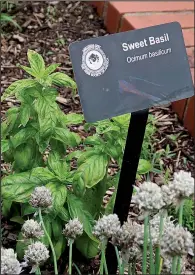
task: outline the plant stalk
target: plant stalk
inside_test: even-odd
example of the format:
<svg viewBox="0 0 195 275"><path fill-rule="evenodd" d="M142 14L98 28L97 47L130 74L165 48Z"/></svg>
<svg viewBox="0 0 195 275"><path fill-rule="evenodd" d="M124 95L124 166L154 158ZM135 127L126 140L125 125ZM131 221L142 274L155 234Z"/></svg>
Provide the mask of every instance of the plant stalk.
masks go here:
<svg viewBox="0 0 195 275"><path fill-rule="evenodd" d="M179 208L179 214L178 221L181 226L182 226L183 222L183 211L185 200L181 203L181 204ZM177 264L177 273L178 275L181 274L181 257L178 257Z"/></svg>
<svg viewBox="0 0 195 275"><path fill-rule="evenodd" d="M142 270L142 274L145 275L147 274L147 257L148 241L148 222L149 218L147 215L144 220L144 237L143 252L143 259Z"/></svg>
<svg viewBox="0 0 195 275"><path fill-rule="evenodd" d="M172 275L176 275L177 273L176 274L177 264L177 256L174 256L172 260Z"/></svg>
<svg viewBox="0 0 195 275"><path fill-rule="evenodd" d="M151 234L150 221L149 223L149 237L150 241L149 244L150 258L150 275L154 275L155 273L155 268L153 256L153 250L152 239Z"/></svg>
<svg viewBox="0 0 195 275"><path fill-rule="evenodd" d="M105 269L105 274L108 275L108 270L106 262L105 251L106 246L105 242L102 242L101 247L101 255L100 270L100 275L103 275Z"/></svg>
<svg viewBox="0 0 195 275"><path fill-rule="evenodd" d="M117 246L114 246L117 259L118 262L119 274L123 274L122 273L121 267L122 268L121 264L121 260L119 254L119 252Z"/></svg>
<svg viewBox="0 0 195 275"><path fill-rule="evenodd" d="M69 240L69 275L73 274L72 273L72 249L73 241L71 240Z"/></svg>
<svg viewBox="0 0 195 275"><path fill-rule="evenodd" d="M49 235L44 224L43 218L42 217L41 208L39 208L39 217L44 230L44 232L48 239L52 252L54 263L54 269L55 275L58 275L57 262L55 251L53 245L53 244Z"/></svg>
<svg viewBox="0 0 195 275"><path fill-rule="evenodd" d="M161 240L163 231L164 223L163 224L164 220L164 216L163 213L161 213L160 218L159 234L159 243L157 247L156 246L155 257L155 270L156 274L161 274L159 273L160 271L160 265L161 255L160 257L161 248L160 243L161 245Z"/></svg>

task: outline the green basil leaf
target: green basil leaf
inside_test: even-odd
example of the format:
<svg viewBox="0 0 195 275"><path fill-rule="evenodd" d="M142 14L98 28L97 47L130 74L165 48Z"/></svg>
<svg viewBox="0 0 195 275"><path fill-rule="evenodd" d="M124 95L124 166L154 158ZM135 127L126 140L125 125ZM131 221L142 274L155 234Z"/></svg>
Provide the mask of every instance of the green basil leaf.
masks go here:
<svg viewBox="0 0 195 275"><path fill-rule="evenodd" d="M29 172L17 173L7 176L2 179L1 186L2 198L4 199L11 200L17 202L28 202L30 195L36 186L38 186L47 185L45 184L52 181L56 181L56 178L54 174L50 172L47 168L38 167Z"/></svg>
<svg viewBox="0 0 195 275"><path fill-rule="evenodd" d="M22 125L25 126L26 126L26 125L28 122L30 118L30 106L26 104L23 104L20 108L19 120L20 119Z"/></svg>
<svg viewBox="0 0 195 275"><path fill-rule="evenodd" d="M80 176L84 182L87 188L91 188L103 179L107 171L108 159L105 155L93 155L91 156L85 160L85 162L80 165L76 171L74 179L76 180L77 178L77 174L78 172Z"/></svg>
<svg viewBox="0 0 195 275"><path fill-rule="evenodd" d="M83 228L86 233L91 239L95 239L95 238L92 233L92 228L93 218L90 213L83 208L83 204L81 200L73 194L69 192L67 196L68 209L70 214L71 218L78 218L81 223L83 224Z"/></svg>
<svg viewBox="0 0 195 275"><path fill-rule="evenodd" d="M9 216L11 207L12 205L12 201L8 200L5 200L4 198L2 205L2 215L5 217Z"/></svg>
<svg viewBox="0 0 195 275"><path fill-rule="evenodd" d="M24 254L24 252L27 248L29 244L30 246L30 240L26 239L24 239L22 233L20 232L17 238L16 250L17 256L20 259L18 260L23 260Z"/></svg>
<svg viewBox="0 0 195 275"><path fill-rule="evenodd" d="M61 234L56 242L54 242L54 249L56 256L56 257L58 261L60 257L64 251L66 247L66 243L67 243L66 239L62 234L61 232Z"/></svg>
<svg viewBox="0 0 195 275"><path fill-rule="evenodd" d="M36 77L36 73L34 72L32 68L21 65L18 66L21 68L29 74L35 77Z"/></svg>
<svg viewBox="0 0 195 275"><path fill-rule="evenodd" d="M58 216L62 221L67 222L71 219L70 215L68 211L65 207L61 207L60 211L58 212Z"/></svg>
<svg viewBox="0 0 195 275"><path fill-rule="evenodd" d="M54 183L50 183L46 184L46 187L51 190L53 200L52 207L52 208L54 211L54 213L58 214L59 210L60 211L64 204L66 200L67 196L67 190L66 186L62 185L63 184L56 183L52 182Z"/></svg>
<svg viewBox="0 0 195 275"><path fill-rule="evenodd" d="M76 242L76 247L82 254L83 255L87 258L93 258L98 255L99 249L99 245L98 241L95 241L91 239L84 233L82 236L77 239L76 238L75 244Z"/></svg>
<svg viewBox="0 0 195 275"><path fill-rule="evenodd" d="M53 138L62 142L67 145L74 147L78 145L81 141L81 139L79 135L75 133L71 132L67 129L66 128L62 128L56 127L55 130L55 134L54 132Z"/></svg>
<svg viewBox="0 0 195 275"><path fill-rule="evenodd" d="M84 119L83 115L74 113L70 113L66 115L62 114L60 117L60 122L61 122L63 126L75 125L80 124L84 121Z"/></svg>
<svg viewBox="0 0 195 275"><path fill-rule="evenodd" d="M69 168L66 162L62 160L61 161L60 155L56 152L50 152L48 159L48 166L52 172L54 172L59 178L64 179L66 177L66 173L69 169Z"/></svg>
<svg viewBox="0 0 195 275"><path fill-rule="evenodd" d="M75 81L73 81L73 79L67 75L63 73L59 72L55 72L57 73L54 73L49 76L52 80L52 83L57 86L64 87L69 87L73 89L74 91L77 87Z"/></svg>
<svg viewBox="0 0 195 275"><path fill-rule="evenodd" d="M9 145L9 140L1 140L1 153L3 153L9 150L10 146Z"/></svg>
<svg viewBox="0 0 195 275"><path fill-rule="evenodd" d="M22 216L29 215L33 214L34 213L38 210L37 209L33 207L28 203L24 203L21 205L22 211Z"/></svg>
<svg viewBox="0 0 195 275"><path fill-rule="evenodd" d="M6 99L6 98L16 94L17 92L21 92L26 89L32 87L36 87L37 83L35 80L31 79L22 79L24 80L19 80L13 83L6 89L5 90L1 99L2 101Z"/></svg>
<svg viewBox="0 0 195 275"><path fill-rule="evenodd" d="M46 69L43 76L45 76L43 77L47 76L56 70L61 64L59 63L55 63L57 64L52 64L46 68Z"/></svg>
<svg viewBox="0 0 195 275"><path fill-rule="evenodd" d="M66 156L66 161L70 161L74 158L78 159L83 153L82 151L76 150L78 151L74 151L70 153Z"/></svg>
<svg viewBox="0 0 195 275"><path fill-rule="evenodd" d="M11 142L13 147L16 148L20 145L26 142L27 142L27 140L35 136L36 132L35 128L31 127L27 127L21 130L15 135L10 137Z"/></svg>
<svg viewBox="0 0 195 275"><path fill-rule="evenodd" d="M54 237L55 240L57 241L60 237L62 234L62 228L63 230L62 225L62 223L60 219L59 218L55 218L52 222L51 224L52 226L52 233Z"/></svg>
<svg viewBox="0 0 195 275"><path fill-rule="evenodd" d="M32 69L34 74L37 78L41 78L42 74L43 75L45 71L45 64L43 59L41 55L36 52L32 50L28 50L27 57L28 55L28 60L30 64L31 68Z"/></svg>
<svg viewBox="0 0 195 275"><path fill-rule="evenodd" d="M20 216L17 216L10 218L10 221L17 223L22 224L24 223L24 219Z"/></svg>
<svg viewBox="0 0 195 275"><path fill-rule="evenodd" d="M93 136L88 136L84 141L85 144L92 145L100 145L105 146L104 142L103 141L99 136L95 135Z"/></svg>
<svg viewBox="0 0 195 275"><path fill-rule="evenodd" d="M140 159L139 162L137 173L140 174L145 174L151 171L152 169L152 165L149 161L142 159Z"/></svg>

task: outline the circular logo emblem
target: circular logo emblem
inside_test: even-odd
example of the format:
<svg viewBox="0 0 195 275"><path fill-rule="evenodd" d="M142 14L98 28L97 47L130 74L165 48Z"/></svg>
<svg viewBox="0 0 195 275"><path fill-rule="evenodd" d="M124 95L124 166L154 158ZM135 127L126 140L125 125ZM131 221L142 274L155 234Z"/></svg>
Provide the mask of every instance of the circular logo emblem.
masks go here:
<svg viewBox="0 0 195 275"><path fill-rule="evenodd" d="M99 45L95 44L90 44L83 49L82 62L81 68L83 69L86 74L92 76L92 77L96 77L101 75L105 72L108 67L109 63L109 59L108 59L103 51Z"/></svg>

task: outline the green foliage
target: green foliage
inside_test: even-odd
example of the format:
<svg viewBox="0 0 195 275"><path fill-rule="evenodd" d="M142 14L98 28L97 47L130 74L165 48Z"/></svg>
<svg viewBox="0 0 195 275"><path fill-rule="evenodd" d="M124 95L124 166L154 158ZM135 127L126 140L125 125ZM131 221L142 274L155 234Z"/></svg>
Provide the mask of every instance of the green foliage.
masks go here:
<svg viewBox="0 0 195 275"><path fill-rule="evenodd" d="M55 71L59 64L46 65L41 55L29 49L28 54L29 67L20 66L31 76L27 79L19 80L11 84L4 92L1 100L14 95L21 103L19 107L10 108L6 113L6 119L2 124L2 151L4 160L11 163L14 174L3 177L2 184L3 211L8 217L12 202L21 204L21 217L19 218L17 212L11 219L21 223L25 219L35 213L36 209L28 204L30 195L36 186L45 186L51 190L53 200L53 204L48 214L43 217L46 228L52 240L58 260L65 248L66 243L61 234L63 226L71 218L78 218L84 227L84 234L76 242L76 247L87 257L94 257L98 252L98 242L92 233L93 221L101 216L103 211L102 206L103 198L108 188L118 186L119 173L114 176L108 176L108 166L113 159L121 166L123 154L130 117L130 115L125 115L93 124L84 124L85 132L92 128L94 133L82 141L80 136L70 130L70 126L83 123L84 119L82 115L72 113L65 115L56 103L56 98L58 94L58 87L70 87L75 94L76 84L69 76ZM150 138L155 130L154 124L151 118L148 124L144 144L138 170L138 174L145 174L153 169L149 152L152 147ZM115 192L104 212L111 213L114 205ZM18 242L17 247L19 254L23 255L24 243ZM43 237L42 241L48 246L48 239ZM76 168L72 168L71 163L76 160ZM75 148L82 144L82 150Z"/></svg>

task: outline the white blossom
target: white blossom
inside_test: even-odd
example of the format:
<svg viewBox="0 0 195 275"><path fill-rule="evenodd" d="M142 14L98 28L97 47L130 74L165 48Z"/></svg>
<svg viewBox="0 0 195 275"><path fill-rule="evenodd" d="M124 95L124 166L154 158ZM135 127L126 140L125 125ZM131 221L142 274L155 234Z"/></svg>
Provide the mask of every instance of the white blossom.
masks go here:
<svg viewBox="0 0 195 275"><path fill-rule="evenodd" d="M97 221L94 227L93 234L97 237L98 237L101 242L107 241L108 239L113 237L120 229L120 222L117 215L115 214L111 214L109 215L105 215Z"/></svg>
<svg viewBox="0 0 195 275"><path fill-rule="evenodd" d="M137 190L135 194L134 196L133 194L133 202L139 206L139 209L143 210L145 212L149 212L149 213L153 211L160 210L165 204L163 200L161 189L158 185L152 182L143 182L145 183L141 184L139 188L137 186L136 189Z"/></svg>
<svg viewBox="0 0 195 275"><path fill-rule="evenodd" d="M193 196L194 192L194 178L192 177L190 172L186 172L182 170L178 172L175 172L174 174L174 178L172 182L169 185L170 190L173 192L177 201L178 202L186 198Z"/></svg>
<svg viewBox="0 0 195 275"><path fill-rule="evenodd" d="M161 247L163 254L171 256L171 257L178 256L186 255L188 253L193 253L193 238L191 233L185 229L180 225L174 226L168 225L165 229L162 238Z"/></svg>
<svg viewBox="0 0 195 275"><path fill-rule="evenodd" d="M15 254L13 249L7 249L1 248L1 273L2 275L13 274L20 274L22 272L22 268L20 263L17 259L17 255Z"/></svg>
<svg viewBox="0 0 195 275"><path fill-rule="evenodd" d="M34 207L36 208L40 207L41 208L47 208L51 206L52 204L52 198L51 191L47 188L44 186L40 186L42 187L36 187L32 193L30 199L29 203Z"/></svg>
<svg viewBox="0 0 195 275"><path fill-rule="evenodd" d="M39 238L43 236L44 235L44 231L42 229L40 224L36 221L32 219L28 220L26 220L22 227L21 231L22 231L24 237L27 238Z"/></svg>
<svg viewBox="0 0 195 275"><path fill-rule="evenodd" d="M83 234L83 226L78 219L79 218L74 218L76 219L70 220L69 221L65 226L65 228L64 228L62 233L70 240L74 241L75 239Z"/></svg>
<svg viewBox="0 0 195 275"><path fill-rule="evenodd" d="M162 196L165 206L168 207L174 203L175 199L175 193L170 187L170 185L162 185L161 188Z"/></svg>
<svg viewBox="0 0 195 275"><path fill-rule="evenodd" d="M43 243L39 242L36 242L28 246L27 250L25 250L24 257L25 262L29 265L37 267L41 265L46 262L49 257L49 252L45 245Z"/></svg>

